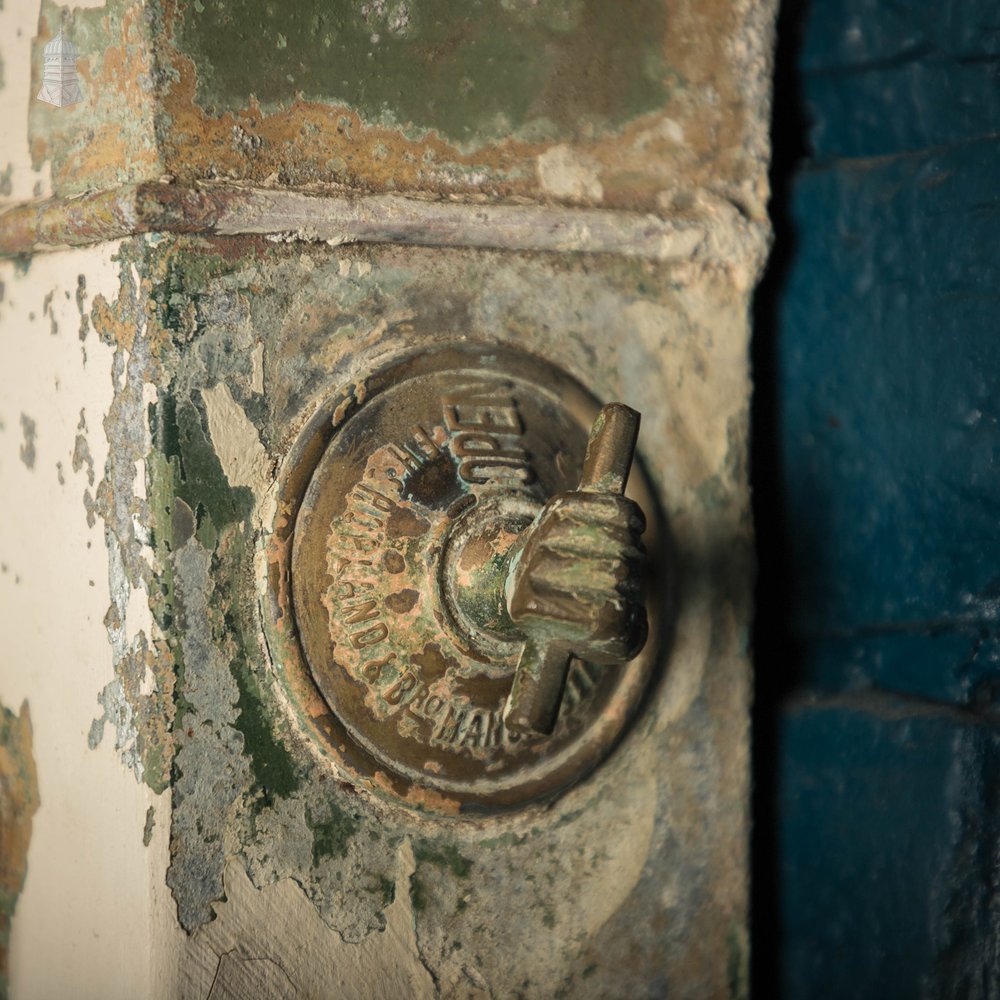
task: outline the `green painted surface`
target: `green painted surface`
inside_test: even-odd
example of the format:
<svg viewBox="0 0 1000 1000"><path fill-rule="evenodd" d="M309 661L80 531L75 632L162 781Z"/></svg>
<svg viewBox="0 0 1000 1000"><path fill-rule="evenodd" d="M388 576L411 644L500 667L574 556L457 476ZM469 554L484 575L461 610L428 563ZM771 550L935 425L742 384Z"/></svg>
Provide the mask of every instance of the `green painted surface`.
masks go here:
<svg viewBox="0 0 1000 1000"><path fill-rule="evenodd" d="M345 811L330 802L327 814L323 819L307 814L308 820L312 827L313 836L312 857L314 866L318 866L324 858L344 858L347 854L348 844L357 831L359 822Z"/></svg>
<svg viewBox="0 0 1000 1000"><path fill-rule="evenodd" d="M196 63L198 103L212 113L243 108L252 93L267 110L292 101L298 92L307 99L351 106L365 119L417 133L435 131L452 142L473 145L514 134L539 139L569 137L589 125L599 130L612 128L663 105L668 71L662 52L667 19L661 0L633 0L628 18L606 0L382 0L359 3L342 0L311 0L292 6L258 0L195 1L187 8L178 30L180 49Z"/></svg>
<svg viewBox="0 0 1000 1000"><path fill-rule="evenodd" d="M419 842L414 847L414 856L418 863L424 862L436 865L449 871L457 877L467 877L472 869L472 863L468 858L464 857L454 845L433 842Z"/></svg>
<svg viewBox="0 0 1000 1000"><path fill-rule="evenodd" d="M239 689L238 714L235 725L243 735L256 788L255 810L258 812L277 798L286 798L295 794L301 786L301 776L292 755L284 744L276 737L273 722L265 704L259 681L248 662L245 647L245 641L236 615L226 615L226 624L235 640L237 651L231 669Z"/></svg>

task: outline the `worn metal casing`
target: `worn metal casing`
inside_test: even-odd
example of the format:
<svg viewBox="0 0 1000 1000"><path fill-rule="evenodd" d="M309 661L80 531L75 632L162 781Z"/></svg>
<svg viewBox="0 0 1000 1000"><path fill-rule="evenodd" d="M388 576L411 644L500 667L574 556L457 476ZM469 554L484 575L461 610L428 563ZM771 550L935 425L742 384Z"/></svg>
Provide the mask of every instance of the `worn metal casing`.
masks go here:
<svg viewBox="0 0 1000 1000"><path fill-rule="evenodd" d="M217 701L199 701L193 715L212 723L176 727L174 864L168 876L184 918L194 927L206 916L222 876L223 853L194 831L213 821L221 836L234 828L257 881L292 875L319 905L324 918L351 935L379 926L395 878L401 842L410 841L418 863L409 888L417 932L432 968L461 972L450 941L476 956L475 967L493 989L541 995L567 985L578 995L606 995L626 981L631 995L645 995L653 983L687 976L694 958L682 941L715 939L702 974L719 973L715 955L744 948L745 880L736 874L745 846L746 659L750 545L741 444L746 414L746 363L739 312L701 286L695 299L672 283L669 271L646 263L580 261L466 251L305 249L252 241L181 241L155 249L154 273L187 277L171 286L175 309L162 310L166 351L176 351L177 372L159 396L156 425L163 461L153 494L165 502L153 515L165 563L172 568L172 616L185 665L197 631L218 650L235 643L236 660L216 654L212 666L187 667L178 687L182 699L193 669L232 672ZM670 524L676 548L677 595L672 643L638 719L609 760L552 805L486 819L435 817L448 802L415 786L408 809L379 794L385 774L370 773L360 799L309 733L330 724L328 706L288 690L281 647L261 642L269 610L265 524L282 522L269 484L300 429L335 386L353 386L362 397L368 371L402 352L465 339L544 351L597 394L628 397L645 413L641 458ZM236 811L219 827L217 782L205 783L203 771L233 776L225 797ZM252 696L258 703L255 728L242 705ZM198 326L193 340L184 318L189 306ZM334 829L336 849L316 851ZM154 281L152 313L162 289Z"/></svg>
<svg viewBox="0 0 1000 1000"><path fill-rule="evenodd" d="M0 398L0 475L8 516L0 528L11 667L0 674L3 704L30 702L33 752L20 715L16 760L34 752L42 804L13 936L14 984L59 996L85 979L95 992L190 997L246 991L354 996L739 996L746 992L751 539L747 477L748 303L767 240L765 163L771 6L747 1L642 3L625 19L599 0L456 5L439 0L343 5L212 4L122 0L64 13L46 0L36 18L10 4L3 11L4 105L23 117L0 194L24 201L0 216L0 254L39 254L3 263L2 331L14 351ZM462 814L426 787L388 788L378 772L343 766L327 705L290 679L275 602L274 549L283 542L282 480L303 428L328 401L400 355L458 343L506 346L546 359L601 400L621 399L644 414L638 457L670 535L675 579L661 656L643 700L606 760L553 801L530 802L501 815ZM64 109L32 100L42 84L44 47L61 27L77 47L82 102ZM62 516L74 492L84 490L78 532ZM312 20L335 15L341 36L329 42ZM53 832L74 828L79 860ZM335 48L343 75L321 74Z"/></svg>

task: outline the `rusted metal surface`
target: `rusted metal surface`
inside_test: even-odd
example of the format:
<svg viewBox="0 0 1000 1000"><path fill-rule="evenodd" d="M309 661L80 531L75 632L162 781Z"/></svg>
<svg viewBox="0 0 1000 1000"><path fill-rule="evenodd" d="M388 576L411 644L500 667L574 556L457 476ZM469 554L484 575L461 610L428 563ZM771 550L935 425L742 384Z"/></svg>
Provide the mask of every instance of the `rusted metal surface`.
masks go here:
<svg viewBox="0 0 1000 1000"><path fill-rule="evenodd" d="M387 242L433 246L463 246L563 252L614 253L663 261L692 261L723 266L729 264L712 234L719 224L711 209L689 209L666 219L651 214L525 205L466 204L389 195L352 196L342 191L323 194L271 188L251 188L222 183L186 187L176 184L151 182L67 198L56 198L13 207L0 214L0 257L86 245L142 233L177 233L215 235L264 235L285 241L324 242L332 245Z"/></svg>
<svg viewBox="0 0 1000 1000"><path fill-rule="evenodd" d="M56 5L44 2L34 49L35 91L41 82L42 49L62 25L81 52L78 67L85 101L69 116L34 101L31 142L35 165L50 160L54 190L64 195L170 175L185 184L220 178L285 186L340 184L368 193L414 192L670 213L681 208L697 189L711 190L756 221L764 221L767 188L756 166L766 153L767 123L757 111L766 99L771 7L748 0L633 0L627 17L601 0L521 0L470 7L459 0L412 0L359 4L310 1L281 6L258 0L214 4L109 0L100 9L73 9L63 21Z"/></svg>
<svg viewBox="0 0 1000 1000"><path fill-rule="evenodd" d="M526 355L485 346L414 358L363 380L364 394L354 405L332 412L338 429L319 460L297 513L290 566L294 616L306 661L321 692L358 746L410 785L426 787L461 806L507 807L556 793L588 771L616 742L643 693L661 644L654 638L648 654L623 667L604 668L635 656L645 635L645 617L638 599L638 535L645 523L631 499L568 492L579 476L594 402L560 370ZM523 723L513 730L504 720L504 708L526 637L532 647L541 634L563 648L559 696L569 668L573 689L544 741L531 740ZM576 595L555 570L553 559L572 550L582 583ZM510 616L504 591L512 554L519 565ZM638 489L650 503L649 485L640 478Z"/></svg>

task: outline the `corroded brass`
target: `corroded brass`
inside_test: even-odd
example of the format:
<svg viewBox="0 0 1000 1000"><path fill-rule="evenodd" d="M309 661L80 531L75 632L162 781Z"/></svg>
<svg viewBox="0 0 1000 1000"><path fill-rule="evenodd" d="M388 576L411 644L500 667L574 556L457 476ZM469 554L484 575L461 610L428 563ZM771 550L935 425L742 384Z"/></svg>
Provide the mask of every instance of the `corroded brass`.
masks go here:
<svg viewBox="0 0 1000 1000"><path fill-rule="evenodd" d="M463 347L410 358L365 380L364 391L331 412L335 428L318 455L314 445L302 450L314 464L295 519L289 570L298 640L316 686L362 757L372 760L382 788L423 787L467 805L509 806L550 794L580 777L610 750L636 709L655 661L658 614L649 616L652 640L638 657L646 629L640 594L642 512L622 496L635 437L617 410L605 435L596 435L582 484L589 431L599 407L567 374L540 360L508 349ZM528 649L550 649L561 657L545 720L536 724L504 717L518 664ZM567 567L575 582L557 595L561 557L580 548ZM639 472L634 492L645 506L652 495ZM342 756L357 759L347 745Z"/></svg>
<svg viewBox="0 0 1000 1000"><path fill-rule="evenodd" d="M641 509L624 495L639 428L639 413L620 403L609 404L600 411L590 434L579 490L551 498L535 522L523 533L512 556L505 589L509 617L525 638L504 716L506 729L524 735L548 735L554 729L572 654L593 663L612 664L627 661L638 653L646 639L647 625L640 587L644 552L640 538L646 524Z"/></svg>

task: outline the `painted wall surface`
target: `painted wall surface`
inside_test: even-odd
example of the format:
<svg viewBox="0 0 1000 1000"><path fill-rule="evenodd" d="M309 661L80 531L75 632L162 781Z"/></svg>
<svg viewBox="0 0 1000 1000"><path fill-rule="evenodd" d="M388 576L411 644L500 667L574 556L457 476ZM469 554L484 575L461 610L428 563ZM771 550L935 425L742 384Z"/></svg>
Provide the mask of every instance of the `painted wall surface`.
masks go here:
<svg viewBox="0 0 1000 1000"><path fill-rule="evenodd" d="M791 998L991 997L998 994L997 827L997 498L1000 494L996 313L1000 224L996 136L1000 128L1000 20L994 3L889 4L872 0L816 0L788 5L775 128L788 180L780 181L778 255L759 322L758 383L773 404L757 453L779 444L779 468L762 459L758 511L763 579L758 657L763 699L783 698L773 744L762 743L762 770L778 762L777 831L780 935L765 961L773 975L761 988ZM761 922L762 942L774 929Z"/></svg>
<svg viewBox="0 0 1000 1000"><path fill-rule="evenodd" d="M133 780L121 766L122 747L111 737L96 743L93 720L128 709L119 697L101 705L97 698L113 684L111 648L128 646L150 620L148 605L141 592L127 602L127 619L117 628L109 622L109 586L121 592L110 565L105 525L94 513L108 450L103 424L113 397L112 352L86 323L94 296L115 293L120 278L111 247L35 260L30 265L0 264L4 292L0 310L0 333L5 357L0 394L0 463L5 513L0 530L0 588L4 622L0 699L5 706L30 705L33 753L40 802L31 833L26 880L16 910L11 940L10 986L11 996L133 996L133 984L168 983L164 945L180 937L162 875L168 856L170 799Z"/></svg>

